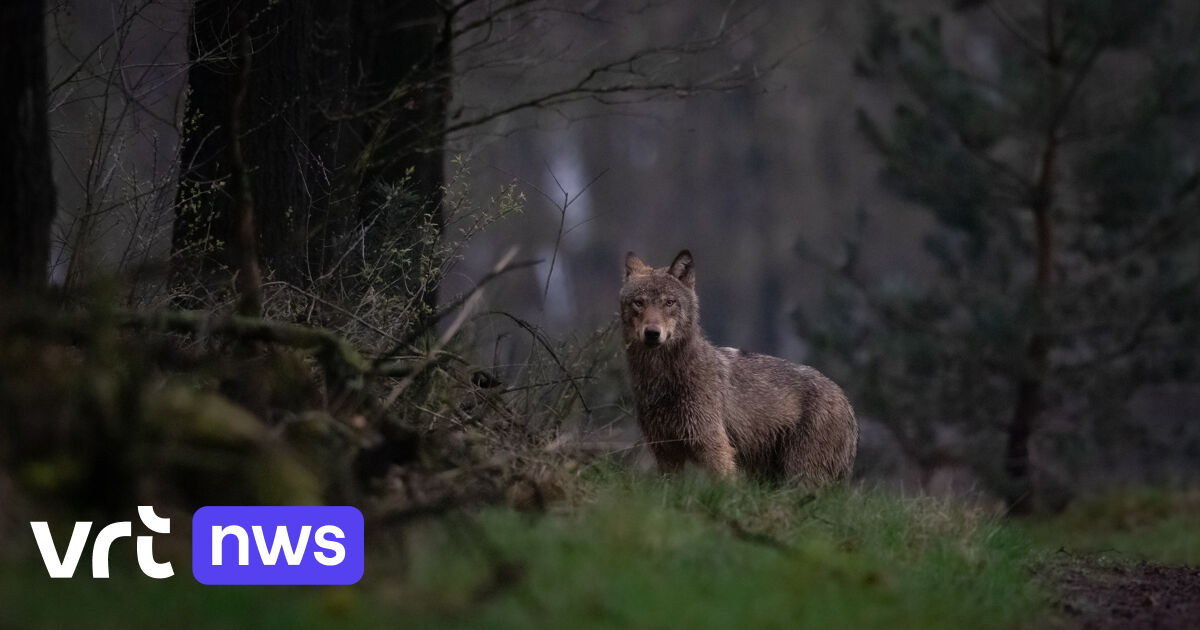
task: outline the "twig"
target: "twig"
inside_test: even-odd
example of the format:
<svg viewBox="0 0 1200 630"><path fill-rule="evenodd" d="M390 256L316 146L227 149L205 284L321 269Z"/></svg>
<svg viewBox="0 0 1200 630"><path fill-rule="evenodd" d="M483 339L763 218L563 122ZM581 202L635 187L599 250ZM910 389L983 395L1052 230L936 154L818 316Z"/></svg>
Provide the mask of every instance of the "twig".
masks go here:
<svg viewBox="0 0 1200 630"><path fill-rule="evenodd" d="M394 404L399 397L414 381L416 376L421 373L434 362L437 355L445 347L466 321L481 295L481 285L477 285L469 294L459 313L426 354L425 358L418 362L404 378L393 387L378 409L378 413L382 414ZM517 248L513 247L503 256L493 269L492 274L498 275L507 267L517 252Z"/></svg>
<svg viewBox="0 0 1200 630"><path fill-rule="evenodd" d="M593 412L588 405L584 396L577 383L579 379L573 375L556 353L550 343L542 337L534 325L525 320L504 311L488 311L482 315L498 315L508 318L520 327L530 333L536 343L542 346L560 369L567 377L568 382L571 386L586 414L590 417Z"/></svg>
<svg viewBox="0 0 1200 630"><path fill-rule="evenodd" d="M544 307L548 297L552 275L554 271L564 232L566 215L569 208L576 201L593 185L607 173L608 169L604 169L583 186L575 195L571 196L551 169L547 166L549 174L563 196L563 202L558 208L560 215L560 220L557 231L552 256L546 278L542 301Z"/></svg>
<svg viewBox="0 0 1200 630"><path fill-rule="evenodd" d="M254 202L248 167L244 159L241 143L242 125L241 117L249 88L250 76L251 42L245 13L238 12L238 74L237 81L231 100L228 124L227 150L231 174L231 194L236 204L236 228L235 237L239 268L236 280L239 297L237 311L241 316L258 317L262 312L262 280L257 255L257 235L254 212Z"/></svg>
<svg viewBox="0 0 1200 630"><path fill-rule="evenodd" d="M450 313L463 306L470 301L489 283L499 277L512 271L537 265L544 261L539 259L516 262L495 267L481 278L473 288L441 307L425 321L425 326L413 330L400 339L392 349L378 356L375 360L377 364L381 364L415 343L418 337L441 320ZM512 257L506 255L501 261L506 261ZM509 252L515 255L515 248Z"/></svg>

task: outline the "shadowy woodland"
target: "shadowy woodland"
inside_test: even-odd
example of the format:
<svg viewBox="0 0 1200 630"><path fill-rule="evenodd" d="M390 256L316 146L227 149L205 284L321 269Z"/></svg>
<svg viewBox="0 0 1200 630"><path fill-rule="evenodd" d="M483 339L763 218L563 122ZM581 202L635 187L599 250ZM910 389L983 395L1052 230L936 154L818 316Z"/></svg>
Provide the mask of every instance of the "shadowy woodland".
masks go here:
<svg viewBox="0 0 1200 630"><path fill-rule="evenodd" d="M1009 513L1056 513L1087 497L1131 485L1194 487L1200 473L1200 11L1186 1L712 2L129 0L13 0L0 7L0 535L21 533L32 516L103 519L149 503L178 516L210 504L347 504L359 506L382 541L412 522L494 505L536 512L595 499L596 467L644 470L614 315L621 257L631 248L656 265L683 246L695 252L705 329L714 342L810 363L844 386L864 425L858 477L918 494L960 493ZM704 488L677 500L753 547L806 548L784 524L806 523L811 515L752 507L760 529L746 530L740 500ZM502 512L456 524L465 537L485 541L487 528L524 536ZM654 492L618 475L634 492L609 501L650 522ZM885 500L848 494L823 508L846 518L858 504L903 519ZM512 583L516 566L484 549L491 583ZM1007 572L1016 552L970 530L962 540L1003 555ZM874 564L851 564L845 573L876 587ZM863 524L830 530L828 556ZM1033 597L1013 580L997 598L1017 603ZM1025 622L1027 616L996 612L999 626Z"/></svg>
<svg viewBox="0 0 1200 630"><path fill-rule="evenodd" d="M478 194L468 155L447 153L448 141L524 111L548 111L579 100L611 105L747 87L770 65L713 69L705 60L750 32L760 15L733 7L703 29L652 45L609 46L598 36L584 55L537 79L536 88L479 101L454 99L454 82L498 67L536 69L531 45L551 33L596 24L630 24L668 9L656 6L582 9L552 2L166 2L123 0L103 6L22 2L5 9L9 76L3 273L3 475L17 506L112 510L136 502L190 509L208 503L348 503L367 506L383 521L503 499L538 505L559 495L580 447L563 436L586 421L627 422L611 330L549 331L485 298L489 283L515 271L555 262L527 258L515 241L461 292L443 288L472 241L525 207L526 193L514 181ZM498 364L474 323L488 318L508 323L528 347L518 366Z"/></svg>

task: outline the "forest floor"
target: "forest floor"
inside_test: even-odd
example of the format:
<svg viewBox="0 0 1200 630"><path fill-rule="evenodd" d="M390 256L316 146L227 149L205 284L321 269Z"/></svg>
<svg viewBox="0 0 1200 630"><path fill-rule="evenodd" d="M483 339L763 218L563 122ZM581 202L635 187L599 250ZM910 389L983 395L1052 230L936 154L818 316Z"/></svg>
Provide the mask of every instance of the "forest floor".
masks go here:
<svg viewBox="0 0 1200 630"><path fill-rule="evenodd" d="M1200 491L1174 492L1144 488L1123 491L1079 503L1062 514L1021 526L1045 557L1036 575L1048 588L1057 628L1092 630L1160 628L1165 630L1200 628Z"/></svg>
<svg viewBox="0 0 1200 630"><path fill-rule="evenodd" d="M1097 560L1093 557L1077 557L1061 563L1047 572L1056 591L1055 604L1064 627L1091 630L1127 629L1194 630L1200 623L1200 568L1171 566L1151 563L1119 564Z"/></svg>

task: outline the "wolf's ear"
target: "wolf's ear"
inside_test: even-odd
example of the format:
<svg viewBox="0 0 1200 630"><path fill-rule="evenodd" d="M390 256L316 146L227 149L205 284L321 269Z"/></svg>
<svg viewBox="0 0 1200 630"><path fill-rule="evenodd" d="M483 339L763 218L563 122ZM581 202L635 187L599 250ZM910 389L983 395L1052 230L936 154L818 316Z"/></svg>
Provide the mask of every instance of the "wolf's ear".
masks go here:
<svg viewBox="0 0 1200 630"><path fill-rule="evenodd" d="M693 289L695 288L695 277L693 260L689 250L683 249L675 258L668 270L671 275L677 278L686 286Z"/></svg>
<svg viewBox="0 0 1200 630"><path fill-rule="evenodd" d="M651 268L645 264L631 251L626 253L625 262L625 279L635 275L644 275L650 272Z"/></svg>

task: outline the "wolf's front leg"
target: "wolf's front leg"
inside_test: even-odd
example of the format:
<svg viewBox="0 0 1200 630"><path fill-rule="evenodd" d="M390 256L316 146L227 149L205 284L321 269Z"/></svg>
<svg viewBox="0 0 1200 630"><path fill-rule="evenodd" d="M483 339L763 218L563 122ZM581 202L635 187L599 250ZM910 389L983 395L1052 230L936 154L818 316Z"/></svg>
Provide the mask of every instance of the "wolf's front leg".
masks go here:
<svg viewBox="0 0 1200 630"><path fill-rule="evenodd" d="M687 459L687 450L680 441L660 441L648 443L654 457L660 474L674 474L682 471Z"/></svg>
<svg viewBox="0 0 1200 630"><path fill-rule="evenodd" d="M735 451L724 431L704 435L700 437L694 447L695 458L700 465L715 476L724 479L732 478L736 473L736 466Z"/></svg>

